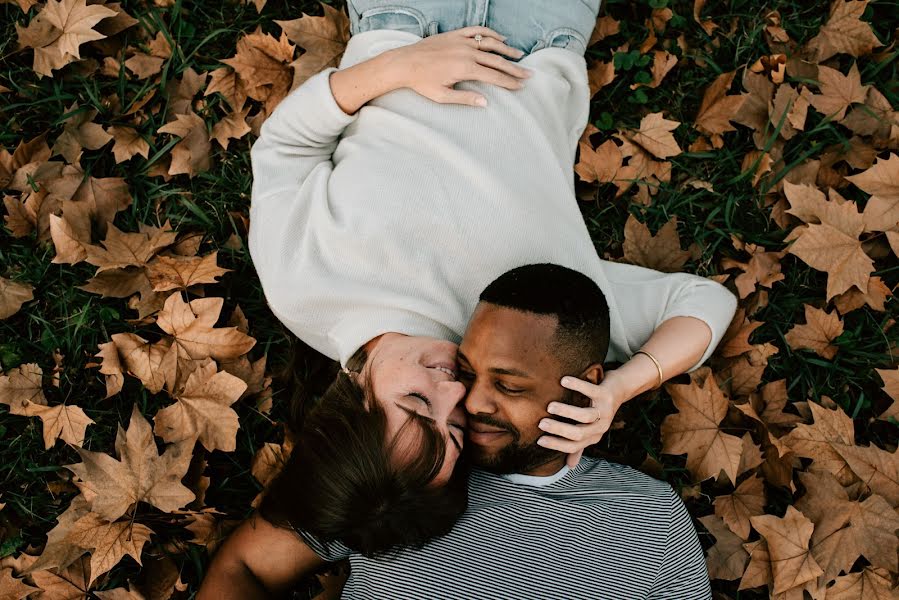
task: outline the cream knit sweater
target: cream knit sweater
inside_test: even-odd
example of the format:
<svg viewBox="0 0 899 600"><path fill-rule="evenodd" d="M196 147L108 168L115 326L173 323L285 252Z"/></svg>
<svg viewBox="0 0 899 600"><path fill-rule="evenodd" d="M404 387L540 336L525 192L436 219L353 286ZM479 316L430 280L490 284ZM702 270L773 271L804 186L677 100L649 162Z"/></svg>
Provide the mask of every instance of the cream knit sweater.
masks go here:
<svg viewBox="0 0 899 600"><path fill-rule="evenodd" d="M549 47L527 56L520 62L535 72L519 92L473 83L458 86L478 90L488 98L487 108L437 104L403 88L374 100L350 117L335 102L329 84L330 69L315 76L289 95L266 121L252 150L253 181L249 248L271 310L296 336L326 355L343 363L365 342L387 331L459 341L483 288L503 272L523 264L549 262L573 268L593 278L607 297L611 315L610 361L624 362L645 342L659 324L674 316L692 316L707 322L714 336L702 363L718 344L735 311L735 296L713 281L688 274L668 274L598 259L574 196L572 169L577 141L588 119L589 97L584 58L567 50ZM418 41L416 35L379 29L352 37L340 66L359 63L385 50Z"/></svg>

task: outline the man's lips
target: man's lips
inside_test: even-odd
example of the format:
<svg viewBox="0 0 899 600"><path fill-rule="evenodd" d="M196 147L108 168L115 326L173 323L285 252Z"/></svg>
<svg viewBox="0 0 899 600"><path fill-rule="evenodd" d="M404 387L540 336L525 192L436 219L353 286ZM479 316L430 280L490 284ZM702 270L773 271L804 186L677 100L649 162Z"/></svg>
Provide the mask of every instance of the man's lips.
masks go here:
<svg viewBox="0 0 899 600"><path fill-rule="evenodd" d="M509 431L506 429L492 426L477 422L469 421L469 428L472 432L481 433L505 433Z"/></svg>
<svg viewBox="0 0 899 600"><path fill-rule="evenodd" d="M496 427L476 422L469 421L468 437L470 442L476 445L488 445L508 434L512 433L506 429Z"/></svg>

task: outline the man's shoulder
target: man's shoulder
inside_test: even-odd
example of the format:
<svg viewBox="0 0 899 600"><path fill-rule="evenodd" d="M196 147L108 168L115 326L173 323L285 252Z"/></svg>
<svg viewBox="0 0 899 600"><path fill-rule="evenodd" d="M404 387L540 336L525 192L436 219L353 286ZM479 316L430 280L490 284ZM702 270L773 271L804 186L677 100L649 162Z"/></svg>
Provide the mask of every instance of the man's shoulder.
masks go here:
<svg viewBox="0 0 899 600"><path fill-rule="evenodd" d="M669 484L628 466L598 458L583 457L577 467L563 480L558 483L610 492L634 494L660 500L667 500L674 496L673 490Z"/></svg>

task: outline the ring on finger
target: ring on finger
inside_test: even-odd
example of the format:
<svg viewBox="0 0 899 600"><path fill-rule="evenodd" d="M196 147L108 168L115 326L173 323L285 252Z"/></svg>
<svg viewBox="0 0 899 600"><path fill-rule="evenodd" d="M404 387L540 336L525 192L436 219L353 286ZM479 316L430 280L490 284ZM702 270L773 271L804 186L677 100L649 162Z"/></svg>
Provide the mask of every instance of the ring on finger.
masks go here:
<svg viewBox="0 0 899 600"><path fill-rule="evenodd" d="M478 43L478 48L480 51L481 47L481 43L483 38L482 34L479 33L475 35L473 39Z"/></svg>

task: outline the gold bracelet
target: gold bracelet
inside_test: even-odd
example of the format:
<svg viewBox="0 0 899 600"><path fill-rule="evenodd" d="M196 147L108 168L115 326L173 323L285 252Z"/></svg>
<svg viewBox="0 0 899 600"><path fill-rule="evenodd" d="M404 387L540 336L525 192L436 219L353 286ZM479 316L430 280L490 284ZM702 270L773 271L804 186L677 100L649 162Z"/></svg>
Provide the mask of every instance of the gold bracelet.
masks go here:
<svg viewBox="0 0 899 600"><path fill-rule="evenodd" d="M664 377L663 370L659 362L652 354L647 351L640 349L633 354L642 354L649 358L654 364L658 372L659 378L659 383L651 389L657 389L661 386L664 381Z"/></svg>

